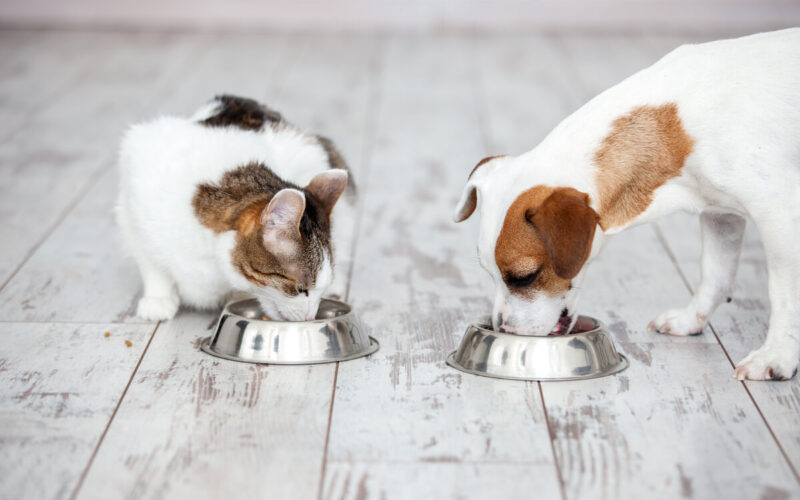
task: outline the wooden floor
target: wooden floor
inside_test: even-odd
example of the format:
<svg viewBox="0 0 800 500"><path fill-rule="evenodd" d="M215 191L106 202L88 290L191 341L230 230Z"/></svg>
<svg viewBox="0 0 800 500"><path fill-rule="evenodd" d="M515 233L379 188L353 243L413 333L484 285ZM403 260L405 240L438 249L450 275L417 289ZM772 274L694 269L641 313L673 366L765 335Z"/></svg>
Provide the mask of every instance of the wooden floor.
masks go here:
<svg viewBox="0 0 800 500"><path fill-rule="evenodd" d="M476 222L455 226L449 219L468 172L479 158L494 153L518 153L533 147L557 122L599 91L652 62L678 44L702 39L688 36L432 35L427 36L156 34L0 31L0 460L0 497L11 499L205 498L338 499L564 499L673 498L780 499L800 496L800 377L785 383L737 382L731 378L734 363L763 342L767 323L766 267L756 232L748 232L734 303L721 307L703 336L679 339L645 332L646 323L665 309L685 305L699 276L699 225L693 217L677 216L618 235L591 269L583 292L582 311L606 321L632 366L620 375L596 380L539 384L478 378L456 372L443 363L470 319L491 309L491 285L475 259ZM217 360L198 350L216 314L185 311L168 323L144 323L132 315L142 286L133 263L122 254L112 215L116 189L115 152L125 125L164 113L187 113L222 90L263 99L295 123L333 137L351 163L362 192L349 294L370 334L381 342L381 350L371 357L331 366L257 366Z"/></svg>

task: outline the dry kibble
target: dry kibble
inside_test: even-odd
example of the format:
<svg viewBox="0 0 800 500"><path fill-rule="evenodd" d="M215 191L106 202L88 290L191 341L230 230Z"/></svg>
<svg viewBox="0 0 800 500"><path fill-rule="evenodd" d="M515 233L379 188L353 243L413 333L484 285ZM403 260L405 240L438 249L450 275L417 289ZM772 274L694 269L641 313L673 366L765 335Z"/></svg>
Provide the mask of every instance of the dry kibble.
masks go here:
<svg viewBox="0 0 800 500"><path fill-rule="evenodd" d="M125 344L127 347L131 347L132 346L132 342L128 340L124 340Z"/></svg>
<svg viewBox="0 0 800 500"><path fill-rule="evenodd" d="M105 339L106 338L110 337L110 332L106 331L104 334Z"/></svg>

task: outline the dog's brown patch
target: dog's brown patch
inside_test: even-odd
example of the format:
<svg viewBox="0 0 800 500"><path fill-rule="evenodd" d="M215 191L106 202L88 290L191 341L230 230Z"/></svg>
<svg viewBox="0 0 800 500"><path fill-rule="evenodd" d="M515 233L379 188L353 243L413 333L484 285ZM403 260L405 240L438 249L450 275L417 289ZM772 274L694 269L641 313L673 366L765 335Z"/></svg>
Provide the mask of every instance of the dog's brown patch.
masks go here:
<svg viewBox="0 0 800 500"><path fill-rule="evenodd" d="M590 208L588 195L571 188L542 186L536 186L519 195L508 210L495 247L495 261L511 292L531 298L537 291L552 296L563 295L568 290L571 280L579 271L589 254L598 218L597 214ZM514 278L518 279L538 270L539 274L530 285L519 289L513 286Z"/></svg>
<svg viewBox="0 0 800 500"><path fill-rule="evenodd" d="M684 130L676 104L670 103L659 106L640 106L613 122L611 131L604 139L594 158L598 171L597 177L599 213L601 217L600 224L604 230L625 224L646 210L653 199L653 192L670 179L679 176L686 159L693 150L694 140Z"/></svg>
<svg viewBox="0 0 800 500"><path fill-rule="evenodd" d="M235 268L250 281L259 286L271 286L291 295L312 287L326 253L331 254L330 225L328 211L311 192L281 179L265 166L258 163L252 163L224 173L219 182L199 184L192 202L196 217L205 226L217 233L236 230L236 243L232 252L232 261ZM261 217L272 198L281 190L287 188L296 189L304 193L306 202L304 211L298 222L296 234L287 234L295 250L290 255L277 255L269 252L264 243L264 227Z"/></svg>

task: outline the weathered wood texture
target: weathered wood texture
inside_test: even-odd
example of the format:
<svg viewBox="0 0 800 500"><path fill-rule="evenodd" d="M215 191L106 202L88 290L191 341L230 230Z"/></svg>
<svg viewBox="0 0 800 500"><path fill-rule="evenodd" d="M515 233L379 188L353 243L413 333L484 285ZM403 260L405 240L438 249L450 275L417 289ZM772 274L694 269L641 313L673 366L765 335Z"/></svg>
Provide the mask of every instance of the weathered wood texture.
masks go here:
<svg viewBox="0 0 800 500"><path fill-rule="evenodd" d="M144 116L141 111L151 105L150 114L158 112L167 84L177 79L191 53L193 41L191 37L65 33L46 34L41 39L21 44L19 52L4 52L0 64L9 66L0 91L0 112L4 118L0 127L0 209L3 219L0 231L0 286L4 285L34 249L96 180L99 173L113 163L120 136L125 125Z"/></svg>
<svg viewBox="0 0 800 500"><path fill-rule="evenodd" d="M81 325L58 323L39 324L21 323L0 323L0 494L3 498L66 499L70 497L86 464L89 460L153 331L152 325L117 325L103 324Z"/></svg>
<svg viewBox="0 0 800 500"><path fill-rule="evenodd" d="M705 335L710 337L716 335L730 358L729 371L733 372L733 364L737 363L751 351L761 346L765 339L769 320L769 298L767 290L768 275L763 249L760 243L757 228L749 221L745 237L732 304L722 304L710 320ZM744 382L797 472L800 465L800 436L797 431L800 426L800 381L796 378L788 382L772 383ZM700 230L698 217L680 214L666 219L657 223L664 241L675 257L678 270L686 279L691 291L697 288L700 275ZM681 307L686 304L676 303L673 307Z"/></svg>
<svg viewBox="0 0 800 500"><path fill-rule="evenodd" d="M199 342L210 334L209 326L215 314L187 312L159 329L108 431L77 498L107 498L108 492L127 498L181 498L260 497L266 491L274 498L311 498L316 494L326 430L335 365L270 367L232 362L209 357L199 351Z"/></svg>
<svg viewBox="0 0 800 500"><path fill-rule="evenodd" d="M460 374L445 366L444 357L453 350L468 321L488 310L487 279L474 259L474 244L469 228L455 228L450 217L470 168L485 154L476 108L475 71L469 59L476 47L468 37L437 37L417 39L397 38L389 40L381 73L379 118L356 253L351 298L370 334L382 341L381 351L361 362L340 364L335 397L323 498L335 498L339 492L369 498L412 498L431 488L438 470L449 480L437 488L443 495L492 496L500 479L511 470L524 471L528 478L503 490L511 498L523 498L534 484L543 497L558 497L559 489L538 387L534 384L504 384Z"/></svg>
<svg viewBox="0 0 800 500"><path fill-rule="evenodd" d="M477 219L456 226L449 219L469 170L483 155L526 151L586 99L662 56L671 46L701 38L636 36L484 35L130 34L0 31L0 172L0 496L12 498L217 498L223 496L290 498L757 498L800 497L794 466L800 461L798 382L741 384L731 379L732 363L760 344L768 322L764 259L754 232L749 231L734 304L721 307L705 336L680 338L648 334L644 326L660 312L687 302L698 271L699 242L695 220L665 219L657 228L639 227L615 238L593 266L584 287L580 310L606 321L632 366L614 378L580 382L537 384L470 377L447 367L443 359L457 344L469 320L490 310L493 285L474 257ZM368 358L336 365L306 367L254 366L212 359L197 349L216 313L183 312L167 325L139 324L133 313L141 284L134 265L119 249L111 211L116 191L115 150L125 125L163 113L188 114L212 95L224 92L250 95L270 103L298 125L333 137L351 163L361 191L350 297L368 331L382 343L381 351Z"/></svg>

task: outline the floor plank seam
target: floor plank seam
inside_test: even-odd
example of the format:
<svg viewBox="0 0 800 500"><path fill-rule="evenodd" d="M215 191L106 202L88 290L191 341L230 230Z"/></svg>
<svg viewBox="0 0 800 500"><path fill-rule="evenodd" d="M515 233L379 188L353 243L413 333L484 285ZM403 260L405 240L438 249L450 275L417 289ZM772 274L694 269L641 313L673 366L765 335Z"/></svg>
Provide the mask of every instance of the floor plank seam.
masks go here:
<svg viewBox="0 0 800 500"><path fill-rule="evenodd" d="M81 188L76 196L70 201L56 220L45 232L42 236L28 251L18 264L9 275L7 279L0 286L0 294L5 288L14 278L36 252L49 238L72 212L80 202L99 181L103 176L105 170L110 162L108 159L100 164L102 165L89 175L89 181Z"/></svg>
<svg viewBox="0 0 800 500"><path fill-rule="evenodd" d="M779 450L784 457L798 484L800 484L800 475L797 470L772 428L763 412L757 403L748 386L746 381L740 381L756 409L771 435ZM760 382L763 383L776 383L774 382Z"/></svg>
<svg viewBox="0 0 800 500"><path fill-rule="evenodd" d="M378 116L378 110L381 97L380 92L380 81L382 74L382 66L386 43L385 38L381 37L378 43L375 56L376 60L372 64L370 75L373 82L373 87L370 91L366 108L366 116L365 123L367 132L361 153L362 180L358 189L355 211L356 215L348 275L345 296L349 301L351 283L355 265L357 249L356 243L359 235L364 211L364 200L368 189L371 172L371 160L376 139L376 132Z"/></svg>
<svg viewBox="0 0 800 500"><path fill-rule="evenodd" d="M478 128L483 146L484 154L491 155L495 148L489 132L487 127L489 114L488 108L486 104L488 100L483 76L483 72L479 71L471 81L476 110L476 116L478 123Z"/></svg>
<svg viewBox="0 0 800 500"><path fill-rule="evenodd" d="M332 420L339 369L340 363L337 361L334 373L333 386L332 390L328 416L328 422L323 450L323 454L320 477L317 496L318 500L322 500L322 497L324 489L324 484L327 467L327 459L329 447L330 433L332 425Z"/></svg>
<svg viewBox="0 0 800 500"><path fill-rule="evenodd" d="M42 112L63 97L68 94L70 89L85 82L89 81L99 73L97 70L100 66L94 66L92 70L75 75L52 92L50 96L45 97L43 101L38 103L30 108L25 120L18 124L16 128L8 133L5 137L0 138L0 144L4 145L13 141L34 121L35 115Z"/></svg>
<svg viewBox="0 0 800 500"><path fill-rule="evenodd" d="M738 381L743 387L779 450L793 474L796 481L800 484L800 474L779 440L773 429L749 388L745 380ZM690 293L694 293L693 289L678 262L677 258L669 246L663 233L658 225L654 223L653 227L657 237L673 263L680 277L683 281ZM721 348L731 367L735 368L736 365L710 320L707 325Z"/></svg>
<svg viewBox="0 0 800 500"><path fill-rule="evenodd" d="M385 41L382 37L378 44L373 60L370 64L370 77L372 84L367 101L365 121L365 125L367 132L361 153L362 181L359 187L361 196L357 196L356 207L356 216L351 243L350 264L348 271L347 283L344 296L344 300L349 302L353 274L355 266L355 256L363 217L364 197L368 187L371 168L371 159L376 139L375 133L380 99L380 80L382 73L381 65L385 46ZM324 487L327 468L330 437L340 363L337 361L334 376L324 445L317 498L321 500L324 492Z"/></svg>
<svg viewBox="0 0 800 500"><path fill-rule="evenodd" d="M141 355L130 377L99 439L70 497L70 500L76 499L83 484L104 440L117 413L134 379L142 362L148 351L151 343L157 332L161 322L158 322L155 326Z"/></svg>
<svg viewBox="0 0 800 500"><path fill-rule="evenodd" d="M562 471L556 453L554 440L546 405L541 382L536 382L539 391L541 404L544 416L552 453L554 466L556 471L560 494L562 500L567 500Z"/></svg>

